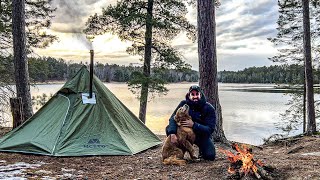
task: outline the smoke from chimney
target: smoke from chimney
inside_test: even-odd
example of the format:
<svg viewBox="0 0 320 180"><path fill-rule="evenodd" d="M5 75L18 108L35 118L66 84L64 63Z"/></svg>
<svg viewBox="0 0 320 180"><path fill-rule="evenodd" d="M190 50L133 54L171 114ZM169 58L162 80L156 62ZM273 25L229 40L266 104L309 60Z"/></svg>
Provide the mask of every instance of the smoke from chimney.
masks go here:
<svg viewBox="0 0 320 180"><path fill-rule="evenodd" d="M92 6L92 5L101 0L53 0L52 5L57 8L55 15L51 29L52 30L57 32L66 33L70 33L72 37L76 38L85 45L85 47L89 50L93 50L92 41L88 39L82 31L84 29L85 23L90 15L92 14L92 11L87 11L88 7L86 6Z"/></svg>
<svg viewBox="0 0 320 180"><path fill-rule="evenodd" d="M92 41L91 41L87 38L85 34L81 33L74 33L73 35L80 41L83 43L88 50L93 50L93 46Z"/></svg>

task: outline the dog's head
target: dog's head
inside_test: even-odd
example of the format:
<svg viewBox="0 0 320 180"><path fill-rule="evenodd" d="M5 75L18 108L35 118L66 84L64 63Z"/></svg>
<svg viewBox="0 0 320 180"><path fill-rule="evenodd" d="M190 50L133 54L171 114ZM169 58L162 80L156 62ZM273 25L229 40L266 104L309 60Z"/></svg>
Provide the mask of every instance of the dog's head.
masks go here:
<svg viewBox="0 0 320 180"><path fill-rule="evenodd" d="M184 105L178 109L176 113L175 118L174 118L178 126L182 125L180 124L181 120L182 120L190 118L189 113L189 106L186 104Z"/></svg>

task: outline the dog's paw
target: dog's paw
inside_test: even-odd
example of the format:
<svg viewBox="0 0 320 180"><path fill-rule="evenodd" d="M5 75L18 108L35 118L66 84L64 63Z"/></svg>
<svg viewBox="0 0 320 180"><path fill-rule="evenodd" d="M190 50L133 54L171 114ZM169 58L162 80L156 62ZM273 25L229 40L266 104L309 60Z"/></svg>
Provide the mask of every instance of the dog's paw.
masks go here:
<svg viewBox="0 0 320 180"><path fill-rule="evenodd" d="M191 153L191 158L194 159L198 159L197 155L194 153L192 155Z"/></svg>
<svg viewBox="0 0 320 180"><path fill-rule="evenodd" d="M199 158L195 158L193 159L188 159L188 163L196 163L201 161L201 159Z"/></svg>

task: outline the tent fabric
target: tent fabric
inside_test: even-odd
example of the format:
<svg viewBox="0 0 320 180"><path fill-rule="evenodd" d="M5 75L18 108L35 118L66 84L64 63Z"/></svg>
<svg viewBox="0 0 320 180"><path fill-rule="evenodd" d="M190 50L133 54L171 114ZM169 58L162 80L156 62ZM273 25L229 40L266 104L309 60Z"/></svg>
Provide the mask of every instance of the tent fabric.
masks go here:
<svg viewBox="0 0 320 180"><path fill-rule="evenodd" d="M161 144L161 140L138 119L98 78L94 75L93 82L93 91L96 96L96 104L83 104L81 96L81 93L88 93L89 89L89 72L84 65L76 75L63 86L37 113L20 126L10 132L0 139L0 151L29 153L56 156L74 156L97 155L132 155L145 150L156 145Z"/></svg>

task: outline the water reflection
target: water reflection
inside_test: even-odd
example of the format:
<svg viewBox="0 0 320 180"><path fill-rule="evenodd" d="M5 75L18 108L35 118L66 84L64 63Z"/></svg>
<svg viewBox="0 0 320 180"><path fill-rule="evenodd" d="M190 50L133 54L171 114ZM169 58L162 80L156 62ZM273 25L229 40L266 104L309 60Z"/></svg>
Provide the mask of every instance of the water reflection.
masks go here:
<svg viewBox="0 0 320 180"><path fill-rule="evenodd" d="M229 140L231 140L253 144L262 144L262 138L265 138L276 132L274 125L274 123L280 121L279 113L283 113L287 107L285 106L290 96L272 91L265 93L260 92L261 89L272 89L273 85L251 84L219 84L219 94L222 108L223 118L223 125L225 134ZM177 84L170 84L166 87L170 90L167 96L156 97L148 103L148 106L146 119L146 124L155 134L165 134L164 130L172 113L181 100L183 100L188 89L193 83L181 83ZM139 102L133 94L127 89L127 85L123 83L106 83L105 85L135 114L138 116L139 106ZM53 94L61 88L64 84L52 84L50 85L39 85L31 89L32 95L40 95L44 93L48 94L52 93ZM244 89L251 89L250 91L244 91ZM260 89L257 91L253 91L252 89Z"/></svg>

